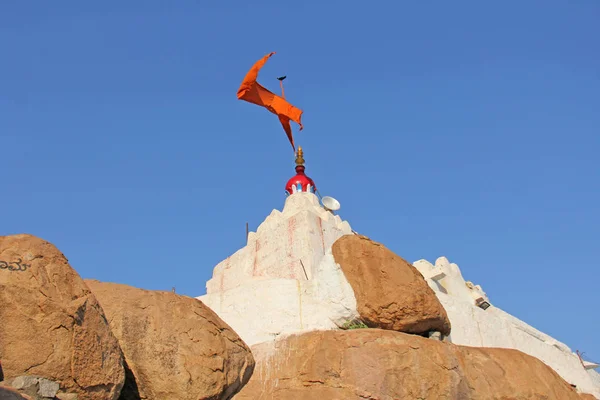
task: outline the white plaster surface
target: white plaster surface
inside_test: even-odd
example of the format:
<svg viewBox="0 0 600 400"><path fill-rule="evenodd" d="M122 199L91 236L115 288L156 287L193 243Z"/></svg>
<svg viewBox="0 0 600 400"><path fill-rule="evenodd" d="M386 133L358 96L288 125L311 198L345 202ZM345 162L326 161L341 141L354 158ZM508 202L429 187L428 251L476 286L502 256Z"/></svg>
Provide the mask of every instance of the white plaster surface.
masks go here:
<svg viewBox="0 0 600 400"><path fill-rule="evenodd" d="M597 370L587 370L588 375L589 375L591 380L595 386L596 388L600 388L600 372L599 374ZM595 397L600 398L597 393Z"/></svg>
<svg viewBox="0 0 600 400"><path fill-rule="evenodd" d="M486 301L490 302L487 296L480 286L464 280L457 264L451 263L444 257L439 257L434 265L423 259L412 264L426 277L431 276L438 277L440 268L445 276L440 279L425 279L433 289L446 310L452 326L449 340L455 344L478 347L499 347L516 349L538 358L556 371L564 379L571 384L575 384L580 392L589 393L600 398L600 382L597 372L585 369L579 358L569 347L502 310L492 305L486 311L475 305L478 298L482 298Z"/></svg>
<svg viewBox="0 0 600 400"><path fill-rule="evenodd" d="M212 279L207 282L207 295L197 297L212 309L239 334L248 345L273 340L279 335L305 331L335 329L358 316L355 296L339 265L335 263L331 250L332 243L343 235L353 234L349 224L323 208L314 193L298 192L287 197L282 213L274 209L256 231L249 234L247 245L215 267Z"/></svg>

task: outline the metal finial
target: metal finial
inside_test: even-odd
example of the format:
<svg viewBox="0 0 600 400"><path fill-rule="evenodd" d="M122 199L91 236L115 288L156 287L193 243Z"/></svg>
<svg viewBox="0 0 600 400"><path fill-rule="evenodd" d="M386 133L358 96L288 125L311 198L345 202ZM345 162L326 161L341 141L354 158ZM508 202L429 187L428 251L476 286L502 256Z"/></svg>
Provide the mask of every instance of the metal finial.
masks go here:
<svg viewBox="0 0 600 400"><path fill-rule="evenodd" d="M299 165L304 165L305 160L304 160L303 156L303 152L302 147L298 147L298 149L296 159L296 164Z"/></svg>

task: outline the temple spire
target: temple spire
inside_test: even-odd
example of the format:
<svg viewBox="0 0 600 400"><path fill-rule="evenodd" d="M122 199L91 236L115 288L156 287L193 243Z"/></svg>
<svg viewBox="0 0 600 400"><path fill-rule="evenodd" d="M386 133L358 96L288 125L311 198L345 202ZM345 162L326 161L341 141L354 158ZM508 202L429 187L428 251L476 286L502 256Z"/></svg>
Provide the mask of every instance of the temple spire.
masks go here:
<svg viewBox="0 0 600 400"><path fill-rule="evenodd" d="M304 161L303 154L303 150L301 146L299 146L296 155L296 165L301 166L299 165L304 165L305 159Z"/></svg>
<svg viewBox="0 0 600 400"><path fill-rule="evenodd" d="M286 186L286 193L289 195L300 192L316 193L316 189L314 181L312 179L305 175L305 167L304 165L305 161L303 155L303 149L299 146L296 152L296 160L295 158L296 168L295 166L296 175L289 180Z"/></svg>

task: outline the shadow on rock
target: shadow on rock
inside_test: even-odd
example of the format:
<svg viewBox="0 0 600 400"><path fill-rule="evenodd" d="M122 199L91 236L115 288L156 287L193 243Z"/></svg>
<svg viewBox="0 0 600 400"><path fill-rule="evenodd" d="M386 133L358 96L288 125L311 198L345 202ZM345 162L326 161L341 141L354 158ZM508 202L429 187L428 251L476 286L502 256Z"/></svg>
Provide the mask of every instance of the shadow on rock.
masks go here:
<svg viewBox="0 0 600 400"><path fill-rule="evenodd" d="M134 375L130 368L124 359L123 363L125 371L125 381L120 396L118 400L142 400L139 392L138 384Z"/></svg>

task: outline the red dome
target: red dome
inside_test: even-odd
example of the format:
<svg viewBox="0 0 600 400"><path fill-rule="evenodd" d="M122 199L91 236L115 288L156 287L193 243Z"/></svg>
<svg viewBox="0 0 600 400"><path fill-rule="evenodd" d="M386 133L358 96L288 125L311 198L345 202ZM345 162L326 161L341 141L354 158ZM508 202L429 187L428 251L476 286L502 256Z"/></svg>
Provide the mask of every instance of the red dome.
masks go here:
<svg viewBox="0 0 600 400"><path fill-rule="evenodd" d="M306 176L304 172L305 168L303 165L296 165L296 172L297 174L288 181L285 189L287 193L291 195L296 192L308 192L315 193L316 189L314 181L310 177Z"/></svg>

